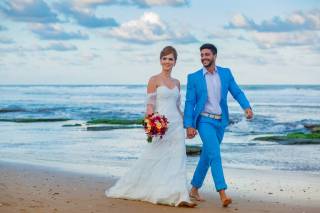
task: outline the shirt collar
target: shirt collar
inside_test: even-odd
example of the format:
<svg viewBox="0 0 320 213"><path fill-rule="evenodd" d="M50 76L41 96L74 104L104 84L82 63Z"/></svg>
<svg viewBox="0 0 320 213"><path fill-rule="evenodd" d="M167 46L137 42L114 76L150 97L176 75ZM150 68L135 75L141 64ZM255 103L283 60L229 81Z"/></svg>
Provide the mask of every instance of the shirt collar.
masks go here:
<svg viewBox="0 0 320 213"><path fill-rule="evenodd" d="M209 71L205 67L203 67L203 75L206 75ZM212 74L215 74L217 72L217 67L215 66L214 72ZM210 74L211 74L211 73Z"/></svg>

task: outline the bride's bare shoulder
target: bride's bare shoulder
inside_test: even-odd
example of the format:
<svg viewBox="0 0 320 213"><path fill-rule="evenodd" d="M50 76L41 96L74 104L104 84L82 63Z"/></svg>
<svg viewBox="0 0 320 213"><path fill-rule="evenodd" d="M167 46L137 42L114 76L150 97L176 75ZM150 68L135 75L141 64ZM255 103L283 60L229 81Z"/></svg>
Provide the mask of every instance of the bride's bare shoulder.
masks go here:
<svg viewBox="0 0 320 213"><path fill-rule="evenodd" d="M157 85L159 81L160 76L159 75L159 74L155 75L154 75L149 78L148 84L150 84Z"/></svg>
<svg viewBox="0 0 320 213"><path fill-rule="evenodd" d="M179 89L180 89L180 81L177 79L173 78L174 83L176 84Z"/></svg>
<svg viewBox="0 0 320 213"><path fill-rule="evenodd" d="M157 81L159 78L160 77L158 73L157 75L154 75L149 78L149 81Z"/></svg>
<svg viewBox="0 0 320 213"><path fill-rule="evenodd" d="M148 82L147 91L148 93L152 93L155 92L156 89L158 84L158 77L159 79L158 75L155 75L150 77Z"/></svg>

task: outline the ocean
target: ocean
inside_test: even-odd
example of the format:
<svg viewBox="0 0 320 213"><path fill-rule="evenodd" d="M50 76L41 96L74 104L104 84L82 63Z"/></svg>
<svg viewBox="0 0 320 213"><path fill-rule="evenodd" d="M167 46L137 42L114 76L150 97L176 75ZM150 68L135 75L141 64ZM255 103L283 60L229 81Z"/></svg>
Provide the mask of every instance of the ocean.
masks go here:
<svg viewBox="0 0 320 213"><path fill-rule="evenodd" d="M147 145L146 137L142 128L138 125L128 126L134 128L118 128L100 131L88 131L86 122L93 119L122 119L126 120L139 119L143 117L145 108L146 85L0 85L0 160L14 162L42 165L62 169L102 175L111 175L118 176L124 173L136 160ZM249 121L245 119L243 112L238 103L233 100L232 96L228 96L231 122L226 131L221 148L224 168L235 168L252 169L264 171L273 170L283 170L295 172L307 172L320 174L320 145L282 145L275 142L256 141L252 138L270 135L282 135L292 132L306 132L304 124L320 124L320 85L243 85L242 88L250 101L254 111L254 119ZM187 162L188 171L192 174L199 156L189 156ZM201 140L197 137L192 140L186 140L186 144L193 145L201 145ZM48 122L16 122L27 117L29 121L47 118ZM181 90L183 108L185 93L184 85ZM82 124L77 126L66 127L65 124Z"/></svg>

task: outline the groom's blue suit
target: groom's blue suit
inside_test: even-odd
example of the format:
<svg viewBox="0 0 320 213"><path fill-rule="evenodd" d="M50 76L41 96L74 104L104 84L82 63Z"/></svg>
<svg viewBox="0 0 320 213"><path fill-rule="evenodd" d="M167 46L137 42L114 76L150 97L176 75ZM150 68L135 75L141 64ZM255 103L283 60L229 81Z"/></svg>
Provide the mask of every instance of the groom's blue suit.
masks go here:
<svg viewBox="0 0 320 213"><path fill-rule="evenodd" d="M184 113L184 127L187 128L192 127L197 129L203 143L201 155L191 183L194 187L199 188L201 187L210 165L215 185L217 191L227 188L223 172L220 153L220 144L223 138L225 128L229 122L229 115L227 101L228 90L234 98L241 105L242 109L250 108L249 102L244 94L235 81L231 72L228 68L217 67L217 72L219 76L221 84L221 96L220 105L222 113L221 115L221 119L214 119L200 115L204 110L208 97L206 80L202 69L188 75L187 89Z"/></svg>

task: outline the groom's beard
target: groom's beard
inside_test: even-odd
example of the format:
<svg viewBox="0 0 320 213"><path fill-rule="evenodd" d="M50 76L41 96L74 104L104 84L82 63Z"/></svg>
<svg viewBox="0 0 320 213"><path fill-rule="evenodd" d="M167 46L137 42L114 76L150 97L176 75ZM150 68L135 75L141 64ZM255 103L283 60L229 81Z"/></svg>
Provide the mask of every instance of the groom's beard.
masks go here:
<svg viewBox="0 0 320 213"><path fill-rule="evenodd" d="M212 60L208 63L210 64L204 65L205 68L209 68L213 63L213 60ZM202 62L203 64L203 61Z"/></svg>

